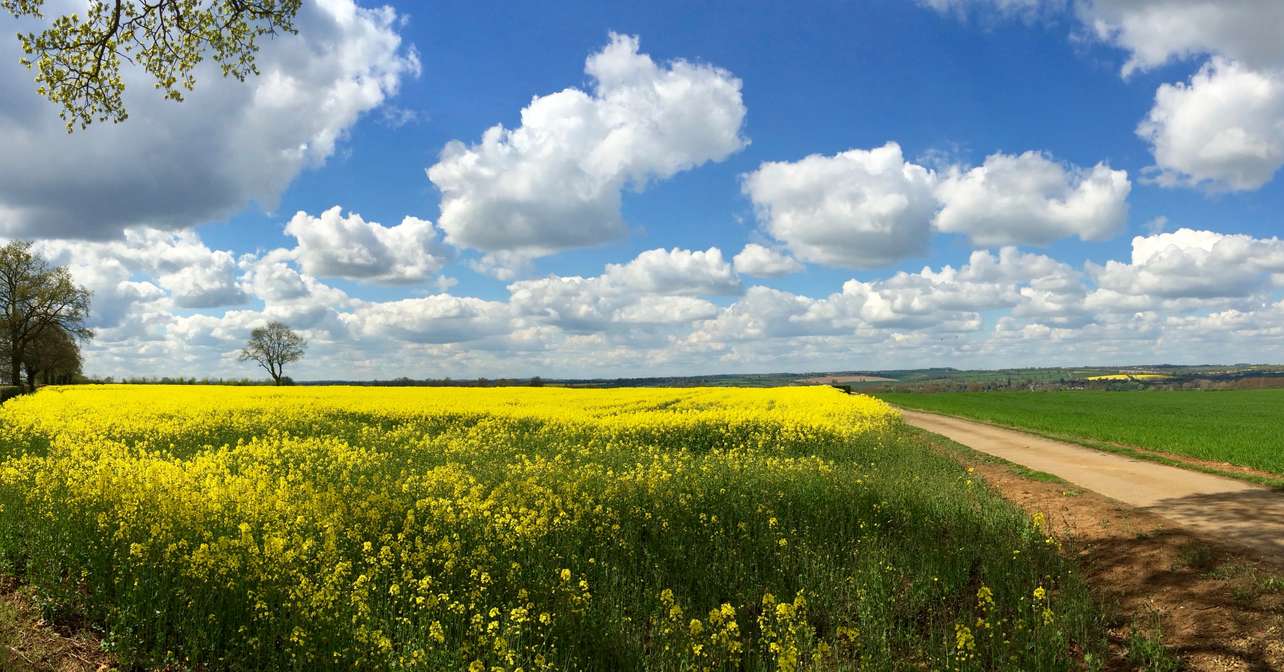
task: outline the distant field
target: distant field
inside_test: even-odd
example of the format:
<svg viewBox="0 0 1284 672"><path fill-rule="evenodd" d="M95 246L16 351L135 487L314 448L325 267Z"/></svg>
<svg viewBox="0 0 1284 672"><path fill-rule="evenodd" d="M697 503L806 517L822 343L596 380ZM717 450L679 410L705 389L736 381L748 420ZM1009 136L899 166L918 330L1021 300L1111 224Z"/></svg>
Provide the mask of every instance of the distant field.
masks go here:
<svg viewBox="0 0 1284 672"><path fill-rule="evenodd" d="M848 374L817 376L800 379L798 382L802 384L820 385L829 384L863 383L868 382L895 382L894 379L885 377L859 374L854 375Z"/></svg>
<svg viewBox="0 0 1284 672"><path fill-rule="evenodd" d="M1205 392L1193 391L1096 391L901 393L877 393L880 398L905 407L951 414L1050 434L1124 445L1236 464L1284 475L1284 389Z"/></svg>
<svg viewBox="0 0 1284 672"><path fill-rule="evenodd" d="M1089 376L1085 380L1094 381L1121 381L1132 380L1143 381L1164 380L1171 379L1172 376L1154 373L1118 373L1105 375Z"/></svg>

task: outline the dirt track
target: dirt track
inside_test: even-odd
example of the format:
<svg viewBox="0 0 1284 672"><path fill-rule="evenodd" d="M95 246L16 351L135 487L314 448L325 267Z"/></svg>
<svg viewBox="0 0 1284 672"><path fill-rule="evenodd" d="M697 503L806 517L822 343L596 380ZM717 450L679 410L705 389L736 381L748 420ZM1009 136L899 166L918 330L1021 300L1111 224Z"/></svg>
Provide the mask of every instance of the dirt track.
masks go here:
<svg viewBox="0 0 1284 672"><path fill-rule="evenodd" d="M944 436L978 451L994 455L1029 468L1055 475L1080 487L1155 513L1195 532L1249 547L1277 561L1284 560L1284 493L1236 480L1134 459L968 420L902 409L905 419L909 424Z"/></svg>

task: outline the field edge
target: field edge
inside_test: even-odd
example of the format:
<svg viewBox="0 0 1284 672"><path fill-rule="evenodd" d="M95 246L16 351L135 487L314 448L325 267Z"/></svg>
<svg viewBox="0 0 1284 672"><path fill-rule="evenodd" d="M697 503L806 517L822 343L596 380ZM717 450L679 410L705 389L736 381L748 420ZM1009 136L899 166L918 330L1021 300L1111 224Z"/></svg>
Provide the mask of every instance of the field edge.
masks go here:
<svg viewBox="0 0 1284 672"><path fill-rule="evenodd" d="M1032 515L1045 515L1058 540L1066 542L1062 555L1084 579L1106 624L1108 648L1105 670L1188 670L1193 672L1235 669L1284 669L1284 566L1273 564L1236 547L1172 526L1162 517L1075 486L1057 477L990 455L928 430L913 428L926 446L964 466L1002 499Z"/></svg>
<svg viewBox="0 0 1284 672"><path fill-rule="evenodd" d="M941 412L937 410L907 406L887 401L899 411L906 410L948 418L964 420L1001 429L1013 430L1041 438L1064 442L1108 453L1164 465L1242 481L1284 492L1284 476L1273 475L1268 472L1226 462L1216 462L1128 445L1099 441L1075 435L1037 430L1024 425L1006 423L969 416ZM1235 467L1229 470L1219 465Z"/></svg>

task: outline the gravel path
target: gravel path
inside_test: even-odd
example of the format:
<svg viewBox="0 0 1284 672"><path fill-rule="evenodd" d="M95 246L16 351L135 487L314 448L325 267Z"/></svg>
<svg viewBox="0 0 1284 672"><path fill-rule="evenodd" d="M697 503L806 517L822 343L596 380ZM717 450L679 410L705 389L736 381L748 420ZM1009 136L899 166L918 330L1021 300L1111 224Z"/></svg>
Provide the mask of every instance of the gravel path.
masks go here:
<svg viewBox="0 0 1284 672"><path fill-rule="evenodd" d="M1187 529L1249 547L1275 560L1284 560L1284 493L1241 481L1130 458L978 422L952 417L902 409L906 423L946 437L971 448L1040 471L1055 475L1080 487L1158 514Z"/></svg>

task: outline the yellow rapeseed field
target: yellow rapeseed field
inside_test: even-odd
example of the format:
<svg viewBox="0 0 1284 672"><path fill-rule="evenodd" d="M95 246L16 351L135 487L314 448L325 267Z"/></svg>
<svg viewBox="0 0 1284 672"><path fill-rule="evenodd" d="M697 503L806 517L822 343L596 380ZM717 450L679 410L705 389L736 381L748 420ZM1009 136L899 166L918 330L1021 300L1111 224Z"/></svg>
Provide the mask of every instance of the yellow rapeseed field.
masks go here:
<svg viewBox="0 0 1284 672"><path fill-rule="evenodd" d="M1090 602L1038 518L1033 522L973 481L965 470L922 446L886 403L821 387L776 389L648 389L80 386L47 389L0 406L0 568L35 586L49 612L81 614L103 630L106 642L127 664L201 670L497 670L962 669L1060 669L1091 664L1099 640Z"/></svg>

